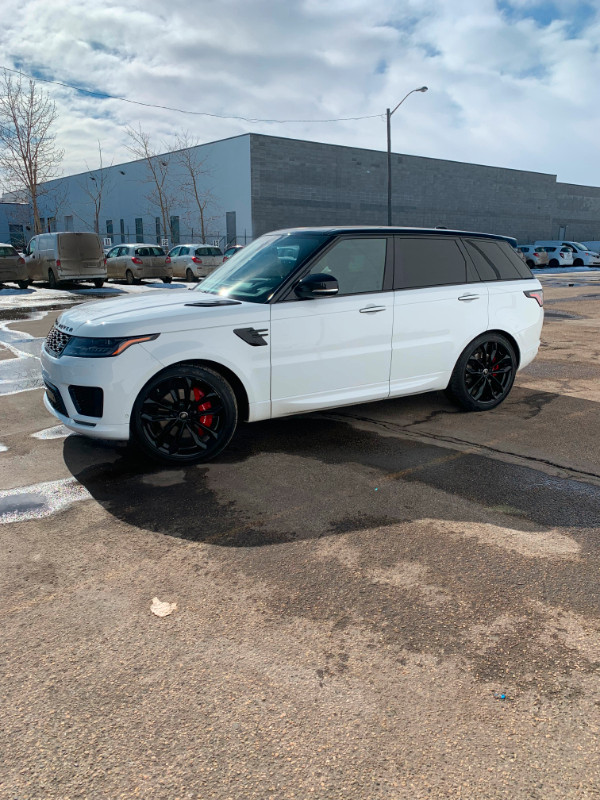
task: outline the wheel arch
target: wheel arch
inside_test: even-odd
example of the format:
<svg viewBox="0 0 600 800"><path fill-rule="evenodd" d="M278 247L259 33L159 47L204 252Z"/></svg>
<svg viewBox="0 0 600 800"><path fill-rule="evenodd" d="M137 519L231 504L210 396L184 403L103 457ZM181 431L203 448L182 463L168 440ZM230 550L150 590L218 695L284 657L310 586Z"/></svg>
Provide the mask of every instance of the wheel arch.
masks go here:
<svg viewBox="0 0 600 800"><path fill-rule="evenodd" d="M482 335L487 334L496 334L501 335L509 341L514 350L517 360L517 364L516 366L518 370L520 364L521 358L521 353L520 348L517 341L513 335L504 330L500 329L492 329L484 332Z"/></svg>
<svg viewBox="0 0 600 800"><path fill-rule="evenodd" d="M235 372L222 364L208 359L184 359L184 360L171 363L166 367L155 374L153 378L159 375L164 371L171 368L185 365L202 366L212 369L219 374L229 382L234 392L238 406L238 413L240 421L247 421L249 416L249 400L247 391L242 381Z"/></svg>

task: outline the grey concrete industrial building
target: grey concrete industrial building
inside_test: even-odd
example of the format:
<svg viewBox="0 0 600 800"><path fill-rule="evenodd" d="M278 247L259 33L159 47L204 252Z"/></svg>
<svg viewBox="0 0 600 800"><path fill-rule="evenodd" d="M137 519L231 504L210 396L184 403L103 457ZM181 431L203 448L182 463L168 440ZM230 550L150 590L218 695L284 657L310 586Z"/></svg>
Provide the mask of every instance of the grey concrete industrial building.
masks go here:
<svg viewBox="0 0 600 800"><path fill-rule="evenodd" d="M322 225L385 224L387 219L387 169L386 152L250 133L198 146L196 150L203 163L203 191L210 195L208 239L243 243L269 230L288 227ZM399 154L393 154L393 225L439 226L512 235L522 243L565 236L574 240L600 240L600 188L559 183L556 175ZM100 234L116 243L128 241L159 241L167 235L170 244L199 237L198 217L180 189L182 174L175 158L169 176L173 198L170 230L164 232L158 209L149 202L145 162L136 161L109 167L100 216ZM94 214L86 182L99 179L99 171L92 171L59 179L46 186L42 206L45 226L51 229L93 230ZM18 226L12 223L11 236Z"/></svg>

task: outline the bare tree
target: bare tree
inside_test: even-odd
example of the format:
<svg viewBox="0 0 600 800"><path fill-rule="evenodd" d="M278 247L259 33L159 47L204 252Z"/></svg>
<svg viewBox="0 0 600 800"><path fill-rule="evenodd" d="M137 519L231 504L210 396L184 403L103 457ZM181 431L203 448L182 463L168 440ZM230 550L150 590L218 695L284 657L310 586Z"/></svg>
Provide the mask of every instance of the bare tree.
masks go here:
<svg viewBox="0 0 600 800"><path fill-rule="evenodd" d="M182 169L184 177L181 187L185 195L190 198L194 211L194 217L197 210L200 226L202 243L206 243L206 226L212 219L208 214L209 209L214 201L210 191L205 187L205 178L211 174L206 167L206 159L201 158L196 148L200 143L196 138L191 136L188 132L183 132L177 137L176 144L177 150L173 155Z"/></svg>
<svg viewBox="0 0 600 800"><path fill-rule="evenodd" d="M50 131L58 116L54 102L39 88L34 80L23 81L22 76L15 78L5 70L0 81L0 167L5 185L19 200L31 203L35 233L41 232L38 204L40 197L44 192L41 185L58 175L64 151L56 147L54 134Z"/></svg>
<svg viewBox="0 0 600 800"><path fill-rule="evenodd" d="M86 167L88 171L87 180L79 184L83 192L89 197L94 209L94 231L99 235L99 220L101 211L103 195L110 183L110 173L103 166L103 159L101 145L98 140L99 162L99 169L92 171L96 174L93 174L86 162Z"/></svg>
<svg viewBox="0 0 600 800"><path fill-rule="evenodd" d="M173 199L169 189L168 176L172 155L168 153L159 154L152 148L149 135L143 131L139 125L138 129L128 128L127 132L130 138L130 144L127 149L137 158L146 162L148 178L148 182L152 187L146 198L152 205L160 209L164 232L172 237L170 212Z"/></svg>

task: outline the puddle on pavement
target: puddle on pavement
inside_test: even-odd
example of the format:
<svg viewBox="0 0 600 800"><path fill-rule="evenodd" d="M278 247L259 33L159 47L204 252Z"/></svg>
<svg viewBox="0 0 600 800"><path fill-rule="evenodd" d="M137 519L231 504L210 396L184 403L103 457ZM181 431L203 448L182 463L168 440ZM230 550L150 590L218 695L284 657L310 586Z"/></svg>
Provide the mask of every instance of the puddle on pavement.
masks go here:
<svg viewBox="0 0 600 800"><path fill-rule="evenodd" d="M555 319L574 320L582 319L584 318L580 315L568 312L560 311L556 311L546 308L544 311L545 318Z"/></svg>
<svg viewBox="0 0 600 800"><path fill-rule="evenodd" d="M70 478L50 482L46 482L31 486L0 492L0 524L5 524L46 517L58 512L77 502L89 499L91 495L75 478Z"/></svg>

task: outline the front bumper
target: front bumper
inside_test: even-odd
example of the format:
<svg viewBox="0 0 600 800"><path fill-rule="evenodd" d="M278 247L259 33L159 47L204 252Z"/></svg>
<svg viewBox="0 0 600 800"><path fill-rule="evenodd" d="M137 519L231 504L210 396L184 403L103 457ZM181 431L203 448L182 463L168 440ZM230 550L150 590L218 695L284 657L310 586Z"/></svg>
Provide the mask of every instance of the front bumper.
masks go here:
<svg viewBox="0 0 600 800"><path fill-rule="evenodd" d="M130 421L133 404L142 387L162 366L147 350L142 343L129 348L119 356L106 358L81 358L65 356L55 357L49 354L43 346L41 356L42 374L46 387L44 402L47 409L68 428L79 433L96 438L128 441L130 434ZM103 400L101 416L91 416L80 413L75 403L77 397L70 387L97 387L103 390Z"/></svg>

